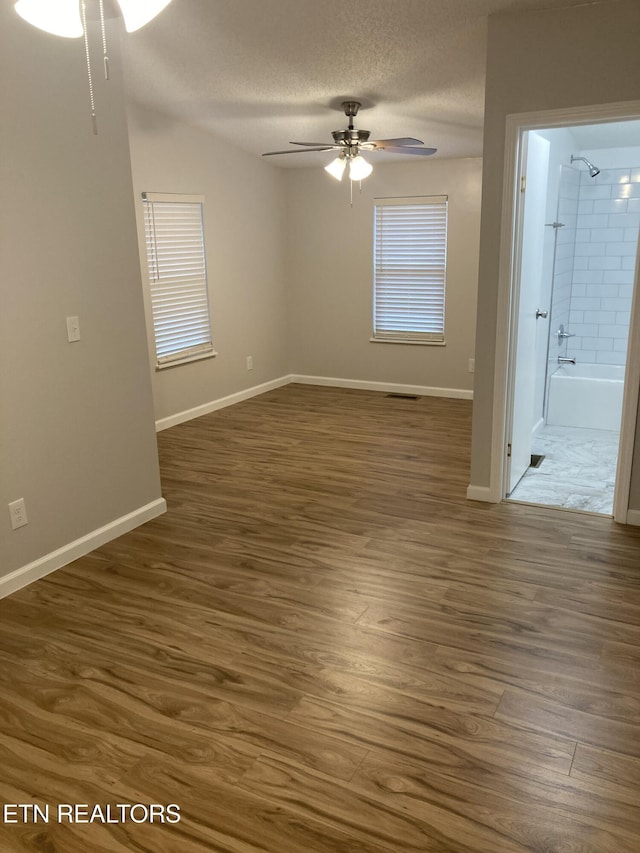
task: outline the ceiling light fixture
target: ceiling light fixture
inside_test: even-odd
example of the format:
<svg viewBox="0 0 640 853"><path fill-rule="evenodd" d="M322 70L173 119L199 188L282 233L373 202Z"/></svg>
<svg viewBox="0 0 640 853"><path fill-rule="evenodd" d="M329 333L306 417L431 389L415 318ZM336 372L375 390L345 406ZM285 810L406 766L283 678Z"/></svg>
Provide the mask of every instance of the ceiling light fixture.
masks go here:
<svg viewBox="0 0 640 853"><path fill-rule="evenodd" d="M349 177L351 181L360 181L366 178L372 173L373 169L370 163L367 162L361 155L357 154L356 156L350 159L349 166Z"/></svg>
<svg viewBox="0 0 640 853"><path fill-rule="evenodd" d="M108 7L109 13L120 11L127 32L134 32L153 20L172 0L16 0L14 7L18 15L30 24L51 34L68 38L77 38L84 37L93 130L97 135L97 126L88 38L86 22L88 17L99 17L101 26L105 79L109 78L108 60L105 21L105 3Z"/></svg>
<svg viewBox="0 0 640 853"><path fill-rule="evenodd" d="M17 14L30 24L40 29L55 35L70 38L77 38L83 36L83 27L80 12L80 5L78 0L60 0L56 3L48 2L48 0L19 0L13 5Z"/></svg>
<svg viewBox="0 0 640 853"><path fill-rule="evenodd" d="M339 181L341 182L348 164L348 174L350 181L350 201L352 207L353 205L353 182L360 182L367 177L372 173L373 169L370 163L363 158L358 152L358 147L354 145L346 147L339 155L324 168L326 172Z"/></svg>
<svg viewBox="0 0 640 853"><path fill-rule="evenodd" d="M372 166L359 154L348 153L342 152L339 156L326 166L324 168L331 176L340 181L342 180L346 168L348 163L349 169L348 174L350 181L361 181L370 175L373 170Z"/></svg>
<svg viewBox="0 0 640 853"><path fill-rule="evenodd" d="M346 154L342 153L324 168L326 172L339 181L341 181L347 164Z"/></svg>
<svg viewBox="0 0 640 853"><path fill-rule="evenodd" d="M134 32L144 26L156 17L172 0L117 0L121 10L127 32Z"/></svg>
<svg viewBox="0 0 640 853"><path fill-rule="evenodd" d="M82 0L17 0L14 5L16 12L26 21L36 27L52 34L69 38L79 38L84 34L81 10ZM168 5L171 0L116 0L123 18L127 32L133 32L141 28L154 18ZM92 5L97 5L95 1Z"/></svg>

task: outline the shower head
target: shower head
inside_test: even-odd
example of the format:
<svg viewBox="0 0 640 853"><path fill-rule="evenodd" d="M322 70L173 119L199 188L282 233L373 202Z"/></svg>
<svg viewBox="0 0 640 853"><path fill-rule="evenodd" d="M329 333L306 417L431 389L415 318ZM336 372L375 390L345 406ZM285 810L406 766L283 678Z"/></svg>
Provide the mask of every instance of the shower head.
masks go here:
<svg viewBox="0 0 640 853"><path fill-rule="evenodd" d="M575 161L583 161L587 165L589 172L590 177L594 178L600 173L600 169L593 164L585 157L575 156L571 155L571 164Z"/></svg>

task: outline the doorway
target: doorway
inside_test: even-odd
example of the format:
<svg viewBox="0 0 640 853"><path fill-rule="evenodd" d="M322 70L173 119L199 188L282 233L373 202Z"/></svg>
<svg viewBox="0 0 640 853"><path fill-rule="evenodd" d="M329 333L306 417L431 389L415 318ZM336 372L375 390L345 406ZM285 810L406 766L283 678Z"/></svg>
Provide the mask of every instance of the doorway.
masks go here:
<svg viewBox="0 0 640 853"><path fill-rule="evenodd" d="M506 408L503 496L511 500L614 516L614 501L625 504L625 475L620 476L619 452L625 385L638 380L626 368L640 225L640 120L627 120L521 129L515 226ZM627 434L635 422L635 412L627 402Z"/></svg>

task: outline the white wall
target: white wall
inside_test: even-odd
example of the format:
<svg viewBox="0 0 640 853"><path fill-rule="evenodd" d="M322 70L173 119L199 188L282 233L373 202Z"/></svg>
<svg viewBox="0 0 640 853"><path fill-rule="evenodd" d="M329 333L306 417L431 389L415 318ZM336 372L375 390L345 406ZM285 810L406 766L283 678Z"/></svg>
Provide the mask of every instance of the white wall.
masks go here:
<svg viewBox="0 0 640 853"><path fill-rule="evenodd" d="M132 168L145 297L148 301L142 191L204 194L205 243L215 357L156 371L151 314L147 303L148 336L156 419L161 420L288 374L285 292L284 231L284 188L280 170L203 131L153 113L131 108L129 118ZM253 356L254 370L246 370L246 356Z"/></svg>
<svg viewBox="0 0 640 853"><path fill-rule="evenodd" d="M288 297L291 372L306 375L464 390L473 389L473 375L468 372L468 359L474 355L475 309L478 255L481 159L425 160L384 164L380 154L375 161L373 174L362 183L362 194L354 184L354 203L350 208L347 180L340 184L324 173L321 160L316 168L287 171ZM372 343L372 277L374 197L434 195L449 195L449 219L445 346L430 346Z"/></svg>
<svg viewBox="0 0 640 853"><path fill-rule="evenodd" d="M505 121L508 114L636 100L639 94L640 53L637 49L637 34L640 29L640 5L634 0L622 0L616 3L582 5L571 8L496 15L489 18L485 112L483 188L479 286L471 484L478 489L488 488L490 482L497 306L504 163ZM640 507L640 445L637 441L630 507Z"/></svg>
<svg viewBox="0 0 640 853"><path fill-rule="evenodd" d="M0 100L2 104L0 176L0 254L3 294L0 315L0 577L22 568L144 506L161 499L132 196L128 142L116 34L111 31L112 80L95 80L100 135L92 136L82 42L52 37L24 23L6 2L0 6ZM12 532L6 504L21 497L26 500L29 525ZM82 340L68 344L65 317L79 315Z"/></svg>

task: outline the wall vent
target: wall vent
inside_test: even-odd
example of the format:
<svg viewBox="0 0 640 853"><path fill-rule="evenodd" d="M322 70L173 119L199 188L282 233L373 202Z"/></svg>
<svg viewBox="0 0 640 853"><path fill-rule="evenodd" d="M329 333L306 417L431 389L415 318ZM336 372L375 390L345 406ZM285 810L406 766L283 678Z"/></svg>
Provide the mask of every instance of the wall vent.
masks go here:
<svg viewBox="0 0 640 853"><path fill-rule="evenodd" d="M417 400L421 398L417 395L398 393L390 393L385 396L391 398L404 399Z"/></svg>

